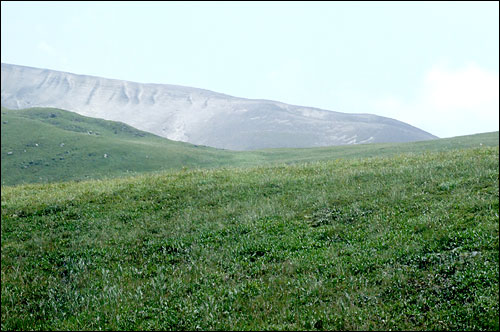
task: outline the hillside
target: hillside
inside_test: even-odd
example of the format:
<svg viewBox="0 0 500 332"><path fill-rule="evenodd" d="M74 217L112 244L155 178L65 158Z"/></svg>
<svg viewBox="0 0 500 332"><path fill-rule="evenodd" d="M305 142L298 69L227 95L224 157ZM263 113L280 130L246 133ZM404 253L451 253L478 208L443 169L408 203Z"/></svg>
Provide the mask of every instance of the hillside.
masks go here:
<svg viewBox="0 0 500 332"><path fill-rule="evenodd" d="M473 148L401 153L392 156L346 159L267 167L170 171L134 177L76 183L36 184L1 188L2 330L380 330L499 330L499 147L477 146Z"/></svg>
<svg viewBox="0 0 500 332"><path fill-rule="evenodd" d="M223 165L232 159L229 153L211 148L196 146L187 143L171 141L136 129L122 123L109 121L81 116L75 113L51 108L35 108L23 110L9 110L2 107L1 142L1 173L2 185L39 182L48 182L108 177L173 168L179 169L183 167L206 167Z"/></svg>
<svg viewBox="0 0 500 332"><path fill-rule="evenodd" d="M370 114L350 114L319 109L310 107L289 105L278 101L239 98L202 89L164 84L147 84L83 75L1 63L1 104L7 108L18 109L33 107L56 107L76 112L82 115L123 122L134 127L169 139L231 150L250 150L267 148L312 147L367 143L420 141L437 138L429 133L397 120Z"/></svg>
<svg viewBox="0 0 500 332"><path fill-rule="evenodd" d="M49 108L36 108L21 110L9 110L2 107L1 142L2 170L1 177L2 185L11 185L23 183L51 182L92 179L121 176L167 169L253 166L268 164L290 163L386 155L404 152L436 151L457 148L498 145L498 132L420 142L406 143L367 144L307 149L274 149L240 152L222 150L173 141L138 130L122 123L86 117L64 110Z"/></svg>
<svg viewBox="0 0 500 332"><path fill-rule="evenodd" d="M343 158L353 158L388 155L407 152L438 151L468 147L489 146L497 146L499 141L498 132L419 142L405 143L367 144L305 149L272 149L242 152L222 150L173 141L138 130L122 123L81 116L75 113L53 108L36 108L21 110L10 110L2 107L1 142L1 185L12 185L24 183L51 182L106 178L168 169L226 167L236 167L305 162Z"/></svg>

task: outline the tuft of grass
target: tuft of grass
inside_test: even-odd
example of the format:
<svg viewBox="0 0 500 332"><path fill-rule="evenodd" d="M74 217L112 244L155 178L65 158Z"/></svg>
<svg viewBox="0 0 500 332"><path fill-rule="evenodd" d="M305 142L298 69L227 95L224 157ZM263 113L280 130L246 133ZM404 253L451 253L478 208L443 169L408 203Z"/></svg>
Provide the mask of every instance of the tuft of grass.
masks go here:
<svg viewBox="0 0 500 332"><path fill-rule="evenodd" d="M343 159L257 167L171 170L152 174L101 180L1 187L1 224L2 330L184 330L499 330L499 148L483 147L429 152L408 152L376 157Z"/></svg>

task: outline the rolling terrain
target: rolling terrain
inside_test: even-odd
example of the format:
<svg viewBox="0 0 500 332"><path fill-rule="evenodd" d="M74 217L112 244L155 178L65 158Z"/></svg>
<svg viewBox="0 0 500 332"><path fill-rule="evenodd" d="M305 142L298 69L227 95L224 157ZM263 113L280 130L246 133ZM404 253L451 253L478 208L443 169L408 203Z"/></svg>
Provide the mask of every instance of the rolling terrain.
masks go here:
<svg viewBox="0 0 500 332"><path fill-rule="evenodd" d="M168 140L136 129L122 123L86 117L55 108L2 109L1 272L1 330L437 330L499 330L499 132L407 143L366 144L302 149L269 149L254 151L229 151Z"/></svg>
<svg viewBox="0 0 500 332"><path fill-rule="evenodd" d="M366 144L306 149L271 149L251 151L229 151L177 142L138 130L122 123L86 117L75 113L53 108L36 108L21 110L10 110L2 107L1 142L1 185L12 185L25 183L48 182L94 179L121 176L168 169L228 167L236 167L307 162L345 158L353 158L388 155L406 152L417 152L469 147L490 146L498 145L498 132L469 136L409 143Z"/></svg>
<svg viewBox="0 0 500 332"><path fill-rule="evenodd" d="M1 154L2 166L1 171L2 185L37 182L48 182L109 177L171 168L220 166L232 159L230 154L216 149L191 145L187 143L168 140L136 129L122 123L85 117L72 112L50 108L35 108L23 110L9 110L2 107L1 142Z"/></svg>
<svg viewBox="0 0 500 332"><path fill-rule="evenodd" d="M394 146L374 145L359 146L357 157L336 159L288 165L167 171L123 178L1 187L1 210L2 330L447 330L482 330L495 331L499 329L499 162L498 133L429 142L437 145L423 148L415 143ZM371 148L388 153L378 157L361 157ZM486 146L484 138L496 139L496 146ZM335 152L349 154L348 150L329 150L334 156Z"/></svg>
<svg viewBox="0 0 500 332"><path fill-rule="evenodd" d="M214 147L235 150L251 150L267 148L312 147L367 143L420 141L434 139L433 135L400 121L370 114L351 114L324 110L310 107L289 105L278 101L239 98L202 89L164 84L147 84L82 75L1 63L1 106L13 109L36 107L54 107L68 110L87 116L122 122L140 130L173 140Z"/></svg>

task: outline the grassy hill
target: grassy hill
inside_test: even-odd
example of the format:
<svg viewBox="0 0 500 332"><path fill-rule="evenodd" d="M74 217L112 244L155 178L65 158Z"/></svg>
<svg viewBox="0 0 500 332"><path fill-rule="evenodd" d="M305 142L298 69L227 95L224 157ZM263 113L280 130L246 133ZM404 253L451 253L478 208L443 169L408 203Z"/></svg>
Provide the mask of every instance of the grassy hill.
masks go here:
<svg viewBox="0 0 500 332"><path fill-rule="evenodd" d="M244 152L229 151L171 141L136 129L122 123L81 116L75 113L51 108L36 108L21 110L9 110L2 107L1 142L1 185L13 185L25 183L43 183L73 180L100 179L168 169L195 168L233 167L300 163L343 158L357 158L373 156L393 155L405 152L442 151L467 147L498 146L499 137L498 132L446 139L400 144L369 144L306 149L274 149Z"/></svg>
<svg viewBox="0 0 500 332"><path fill-rule="evenodd" d="M129 172L136 173L152 171L163 169L189 167L210 167L226 163L231 154L211 148L195 146L187 143L171 141L136 129L122 123L80 116L76 113L50 108L34 108L22 110L10 110L2 108L1 140L2 184L7 185L23 183L65 181L120 176Z"/></svg>
<svg viewBox="0 0 500 332"><path fill-rule="evenodd" d="M329 158L333 160L290 165L169 171L115 179L1 187L2 330L196 330L499 330L499 160L498 133L490 134L407 145L385 145L292 151L263 151L240 155L240 165L255 159L288 161ZM497 141L496 146L487 147L487 140ZM374 157L359 156L383 153L387 155ZM475 147L457 149L461 144Z"/></svg>

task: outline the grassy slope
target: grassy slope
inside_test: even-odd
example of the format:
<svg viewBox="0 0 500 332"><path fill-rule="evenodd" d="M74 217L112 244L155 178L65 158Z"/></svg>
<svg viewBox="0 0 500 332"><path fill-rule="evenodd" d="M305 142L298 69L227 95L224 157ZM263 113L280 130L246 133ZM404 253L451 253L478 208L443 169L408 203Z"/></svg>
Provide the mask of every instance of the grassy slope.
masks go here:
<svg viewBox="0 0 500 332"><path fill-rule="evenodd" d="M18 329L97 330L163 329L244 330L288 329L369 330L499 330L499 151L498 146L436 152L412 153L361 159L343 159L303 164L256 168L172 171L129 178L75 183L39 184L2 188L1 211L2 330Z"/></svg>
<svg viewBox="0 0 500 332"><path fill-rule="evenodd" d="M392 155L404 152L440 151L456 148L486 146L497 146L499 139L498 132L439 140L400 144L374 144L305 149L277 149L243 152L227 151L172 141L143 132L121 123L85 117L72 112L47 108L36 108L24 110L9 110L2 107L1 148L1 177L2 185L12 185L24 183L49 182L114 177L166 169L195 168L207 168L225 166L253 166L267 164L294 163L373 156Z"/></svg>
<svg viewBox="0 0 500 332"><path fill-rule="evenodd" d="M38 108L23 110L10 110L2 108L1 142L2 184L9 185L23 183L64 181L94 178L114 177L132 172L145 172L171 168L192 167L208 167L221 165L227 163L231 157L229 153L206 147L199 147L186 143L170 141L148 133L143 132L122 123L84 117L75 113L56 109Z"/></svg>
<svg viewBox="0 0 500 332"><path fill-rule="evenodd" d="M269 149L249 152L260 162L282 162L290 164L296 163L316 161L325 161L340 158L360 158L380 156L391 156L403 153L417 153L439 151L449 151L455 149L459 149L486 146L499 146L499 132L494 132L448 138L406 143L390 143L366 144L312 148L305 148ZM241 164L245 164L245 161L240 161Z"/></svg>

